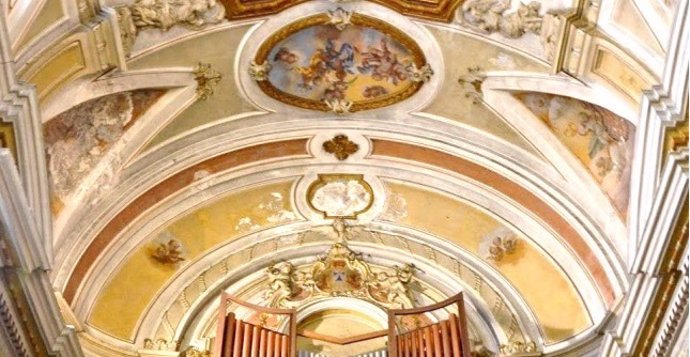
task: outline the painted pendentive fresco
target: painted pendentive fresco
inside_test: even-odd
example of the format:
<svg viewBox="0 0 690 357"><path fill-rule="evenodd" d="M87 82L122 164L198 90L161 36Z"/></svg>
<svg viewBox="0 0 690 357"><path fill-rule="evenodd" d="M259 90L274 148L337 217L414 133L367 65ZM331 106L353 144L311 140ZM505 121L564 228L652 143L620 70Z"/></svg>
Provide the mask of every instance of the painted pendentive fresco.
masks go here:
<svg viewBox="0 0 690 357"><path fill-rule="evenodd" d="M532 111L550 127L558 139L566 145L584 164L600 185L602 189L609 197L622 216L626 216L628 206L631 163L633 150L634 126L624 119L600 107L574 99L550 94L532 93L521 93L514 95L519 99Z"/></svg>
<svg viewBox="0 0 690 357"><path fill-rule="evenodd" d="M163 95L166 91L150 89L119 93L97 98L81 104L47 121L43 126L44 138L46 146L48 169L51 181L51 187L53 210L57 212L63 201L74 189L132 124L152 105Z"/></svg>
<svg viewBox="0 0 690 357"><path fill-rule="evenodd" d="M325 111L350 112L376 108L393 104L413 95L432 74L418 45L401 31L379 20L339 8L326 14L315 15L284 27L260 46L250 72L263 91L271 97L286 103L308 109Z"/></svg>

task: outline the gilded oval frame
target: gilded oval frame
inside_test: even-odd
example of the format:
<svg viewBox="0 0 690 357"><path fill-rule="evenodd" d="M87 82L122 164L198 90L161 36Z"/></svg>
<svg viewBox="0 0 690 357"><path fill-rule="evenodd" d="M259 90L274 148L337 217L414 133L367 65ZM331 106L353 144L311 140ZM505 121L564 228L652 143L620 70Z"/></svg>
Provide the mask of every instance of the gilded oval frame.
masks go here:
<svg viewBox="0 0 690 357"><path fill-rule="evenodd" d="M402 31L386 22L373 17L353 12L349 23L354 26L368 27L380 32L385 35L389 36L407 49L410 53L413 63L418 69L428 64L426 58L421 48L415 41ZM254 57L254 62L258 64L265 64L274 47L284 40L302 30L310 27L322 25L331 25L330 18L326 13L309 16L301 20L288 24L274 33L260 45ZM255 81L260 89L267 95L274 99L287 104L306 109L326 112L331 110L325 102L301 97L293 94L287 93L277 88L267 80ZM423 86L424 82L413 82L403 90L367 100L359 100L352 103L349 112L355 112L380 108L392 105L402 101L412 96Z"/></svg>

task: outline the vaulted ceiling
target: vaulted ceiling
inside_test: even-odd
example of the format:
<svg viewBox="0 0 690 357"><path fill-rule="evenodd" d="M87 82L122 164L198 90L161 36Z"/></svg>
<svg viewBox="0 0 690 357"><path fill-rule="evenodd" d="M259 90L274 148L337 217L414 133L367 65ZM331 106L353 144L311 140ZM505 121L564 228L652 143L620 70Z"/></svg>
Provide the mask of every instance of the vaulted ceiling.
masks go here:
<svg viewBox="0 0 690 357"><path fill-rule="evenodd" d="M83 346L105 356L130 355L150 348L177 350L200 345L211 336L218 295L225 289L261 304L270 286L264 269L283 260L305 267L334 244L333 218L345 218L349 246L378 268L415 264L413 302L420 306L463 291L467 292L473 344L491 351L559 353L596 346L597 335L630 289L626 271L630 253L631 211L640 208L630 199L640 93L660 82L675 2L656 0L578 1L545 0L528 4L500 0L256 1L241 0L131 1L14 0L7 7L9 35L21 79L35 85L40 113L46 171L42 178L50 188L43 202L54 254L53 285L71 311L65 314L80 328ZM326 324L341 315L336 311L311 324Z"/></svg>

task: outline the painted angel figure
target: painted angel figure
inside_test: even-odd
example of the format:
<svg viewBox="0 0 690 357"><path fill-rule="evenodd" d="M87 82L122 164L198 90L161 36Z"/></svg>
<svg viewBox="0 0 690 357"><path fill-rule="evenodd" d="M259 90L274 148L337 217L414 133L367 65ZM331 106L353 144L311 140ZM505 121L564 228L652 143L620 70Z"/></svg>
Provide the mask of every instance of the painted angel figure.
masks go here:
<svg viewBox="0 0 690 357"><path fill-rule="evenodd" d="M408 78L402 63L398 59L397 55L390 50L385 40L383 38L380 43L380 48L370 46L367 51L361 53L362 59L361 64L358 68L359 72L365 74L371 73L372 78L378 81L383 80L387 80L396 85L400 82Z"/></svg>

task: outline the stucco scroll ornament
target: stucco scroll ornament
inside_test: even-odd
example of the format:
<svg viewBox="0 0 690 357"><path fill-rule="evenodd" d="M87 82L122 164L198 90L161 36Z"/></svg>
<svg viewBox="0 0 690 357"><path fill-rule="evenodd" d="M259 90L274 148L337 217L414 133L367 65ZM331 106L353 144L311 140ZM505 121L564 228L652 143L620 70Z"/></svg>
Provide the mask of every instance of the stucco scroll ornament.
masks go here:
<svg viewBox="0 0 690 357"><path fill-rule="evenodd" d="M197 88L196 92L198 97L203 100L208 99L215 91L215 89L222 78L222 75L211 67L211 65L199 62L194 71L195 79L197 82Z"/></svg>
<svg viewBox="0 0 690 357"><path fill-rule="evenodd" d="M476 66L467 69L467 73L459 78L458 82L463 88L465 92L465 97L472 99L473 104L477 104L481 102L483 97L482 86L483 82L486 78L486 75L480 67Z"/></svg>
<svg viewBox="0 0 690 357"><path fill-rule="evenodd" d="M458 15L459 22L463 25L487 34L498 32L504 36L510 38L518 38L528 32L539 34L541 30L542 21L542 17L539 13L540 7L540 3L533 1L528 4L521 3L516 11L506 14L506 12L510 7L510 1L504 0L468 0L462 6Z"/></svg>
<svg viewBox="0 0 690 357"><path fill-rule="evenodd" d="M353 102L343 99L338 99L334 98L332 99L324 99L323 101L328 107L331 111L339 115L346 114L344 113L349 113L352 106Z"/></svg>
<svg viewBox="0 0 690 357"><path fill-rule="evenodd" d="M487 243L488 245L484 250L485 259L496 262L500 262L504 257L515 253L519 240L513 233L503 233L498 235L485 237L482 243ZM484 240L488 240L488 242L484 242Z"/></svg>
<svg viewBox="0 0 690 357"><path fill-rule="evenodd" d="M499 349L501 354L514 354L521 353L519 354L529 353L533 353L537 352L537 348L536 343L532 341L528 342L513 341L508 344L501 345Z"/></svg>
<svg viewBox="0 0 690 357"><path fill-rule="evenodd" d="M372 267L363 259L362 254L354 252L347 247L348 227L342 221L336 220L333 233L336 243L332 245L325 255L317 258L316 262L310 265L297 268L288 262L280 262L268 268L267 272L269 283L264 297L269 301L270 306L288 308L297 307L310 300L323 297L344 296L365 299L387 308L409 308L414 306L410 290L415 267L411 264L406 264L385 269Z"/></svg>
<svg viewBox="0 0 690 357"><path fill-rule="evenodd" d="M333 154L336 158L340 161L346 160L349 156L355 153L359 150L359 145L349 139L348 136L340 134L335 136L330 140L323 143L322 146L325 152Z"/></svg>

